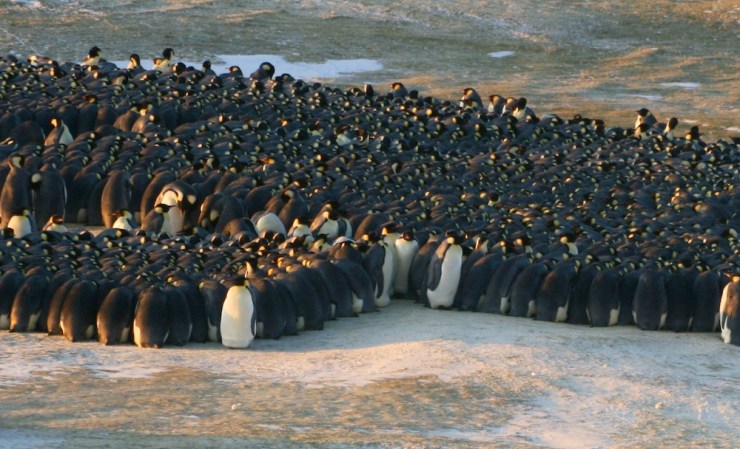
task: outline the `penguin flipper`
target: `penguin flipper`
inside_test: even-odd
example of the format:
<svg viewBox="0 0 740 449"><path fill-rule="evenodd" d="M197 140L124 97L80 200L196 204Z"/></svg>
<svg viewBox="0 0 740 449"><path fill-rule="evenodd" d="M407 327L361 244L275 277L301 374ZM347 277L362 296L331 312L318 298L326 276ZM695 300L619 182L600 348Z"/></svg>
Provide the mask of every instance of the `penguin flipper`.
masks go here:
<svg viewBox="0 0 740 449"><path fill-rule="evenodd" d="M435 253L430 261L428 266L427 277L427 289L434 291L438 286L441 279L442 267L443 259L439 257Z"/></svg>

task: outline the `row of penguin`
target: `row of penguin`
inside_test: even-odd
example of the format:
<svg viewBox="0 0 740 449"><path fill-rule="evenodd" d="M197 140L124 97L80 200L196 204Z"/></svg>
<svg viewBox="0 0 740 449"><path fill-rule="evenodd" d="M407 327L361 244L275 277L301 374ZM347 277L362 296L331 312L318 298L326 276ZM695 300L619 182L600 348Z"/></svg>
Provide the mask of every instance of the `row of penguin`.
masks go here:
<svg viewBox="0 0 740 449"><path fill-rule="evenodd" d="M432 308L482 312L593 326L634 325L644 330L720 332L726 343L740 344L738 244L737 140L703 143L695 127L683 137L675 137L676 120L662 125L642 108L634 128L605 128L603 122L578 116L567 120L551 114L539 118L524 101L491 96L488 108L470 87L459 104L424 96L395 82L388 94L376 94L371 86L342 90L277 75L269 62L247 77L236 66L224 74L172 63L146 70L136 64L124 69L104 61L95 46L85 64L62 63L39 57L0 57L0 182L0 226L4 227L0 258L0 328L16 332L39 331L77 341L97 338L103 344L131 343L146 348L212 341L234 348L247 348L255 337L274 339L324 327L329 321L374 312L398 300L411 300ZM640 190L618 190L631 177L649 193L651 201L640 202ZM619 210L622 200L633 202Z"/></svg>

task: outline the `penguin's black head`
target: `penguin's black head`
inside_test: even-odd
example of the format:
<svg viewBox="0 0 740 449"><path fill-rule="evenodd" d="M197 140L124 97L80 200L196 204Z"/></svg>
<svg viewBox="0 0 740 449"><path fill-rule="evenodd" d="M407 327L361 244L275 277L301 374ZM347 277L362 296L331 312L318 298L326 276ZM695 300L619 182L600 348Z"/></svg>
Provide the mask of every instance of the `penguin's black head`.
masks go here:
<svg viewBox="0 0 740 449"><path fill-rule="evenodd" d="M162 54L164 59L171 59L174 55L174 50L171 48L165 48Z"/></svg>
<svg viewBox="0 0 740 449"><path fill-rule="evenodd" d="M88 54L89 58L94 58L99 57L102 53L101 49L99 47L95 46L94 46L89 50Z"/></svg>

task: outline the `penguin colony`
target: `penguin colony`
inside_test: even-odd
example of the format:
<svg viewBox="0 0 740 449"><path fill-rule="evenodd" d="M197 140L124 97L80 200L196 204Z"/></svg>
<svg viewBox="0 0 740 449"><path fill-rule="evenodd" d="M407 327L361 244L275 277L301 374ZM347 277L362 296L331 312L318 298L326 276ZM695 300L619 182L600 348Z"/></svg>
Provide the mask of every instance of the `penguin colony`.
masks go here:
<svg viewBox="0 0 740 449"><path fill-rule="evenodd" d="M224 75L174 62L173 49L166 49L150 71L143 68L137 54L126 69L105 61L95 46L83 64L61 63L42 57L0 56L0 227L0 330L45 332L75 341L95 338L106 345L131 342L146 348L217 340L230 347L247 347L254 338L274 338L322 328L328 320L372 312L398 298L408 298L429 307L484 312L595 326L634 325L646 330L720 332L725 342L740 344L740 243L740 150L737 139L704 143L696 127L678 136L675 118L662 125L648 110L640 110L634 128L607 128L600 119L535 114L525 100L490 96L487 105L473 88L466 88L459 103L424 96L395 82L387 94L376 93L371 85L344 90L298 80L265 63L247 77L235 66ZM104 227L100 234L66 228L72 222L76 228Z"/></svg>

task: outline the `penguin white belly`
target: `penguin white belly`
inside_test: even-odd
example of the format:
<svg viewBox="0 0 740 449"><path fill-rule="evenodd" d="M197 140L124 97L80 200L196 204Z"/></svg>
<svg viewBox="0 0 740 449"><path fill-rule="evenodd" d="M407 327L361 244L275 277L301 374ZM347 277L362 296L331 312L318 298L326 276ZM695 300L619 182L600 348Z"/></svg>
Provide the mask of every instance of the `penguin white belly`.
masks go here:
<svg viewBox="0 0 740 449"><path fill-rule="evenodd" d="M377 307L385 307L389 305L391 301L390 297L393 284L394 262L394 256L392 251L386 246L385 251L385 256L382 270L383 274L383 285L379 287L379 293L376 297L375 303Z"/></svg>
<svg viewBox="0 0 740 449"><path fill-rule="evenodd" d="M383 239L386 245L386 252L390 251L392 253L393 263L393 270L391 274L389 289L389 296L393 296L395 292L395 280L397 276L399 261L398 251L396 247L397 234L388 234Z"/></svg>
<svg viewBox="0 0 740 449"><path fill-rule="evenodd" d="M128 217L124 216L122 216L117 218L115 222L113 223L112 228L117 229L127 230L129 231L133 230L133 228L130 224Z"/></svg>
<svg viewBox="0 0 740 449"><path fill-rule="evenodd" d="M10 325L10 323L9 314L3 314L1 315L0 316L0 330L8 330Z"/></svg>
<svg viewBox="0 0 740 449"><path fill-rule="evenodd" d="M558 307L556 314L555 322L564 322L567 320L568 302L565 306L561 307Z"/></svg>
<svg viewBox="0 0 740 449"><path fill-rule="evenodd" d="M363 300L360 298L354 293L352 295L353 312L356 314L360 314L362 312L363 306ZM2 329L1 326L0 329Z"/></svg>
<svg viewBox="0 0 740 449"><path fill-rule="evenodd" d="M408 292L408 276L411 264L415 255L418 251L418 244L414 241L406 241L402 239L396 243L397 262L396 273L394 283L394 293L401 295L406 295Z"/></svg>
<svg viewBox="0 0 740 449"><path fill-rule="evenodd" d="M209 341L216 342L218 341L218 328L216 325L212 324L210 320L208 320L208 337Z"/></svg>
<svg viewBox="0 0 740 449"><path fill-rule="evenodd" d="M233 348L245 348L249 346L255 337L256 330L253 326L253 321L255 317L255 310L251 293L248 288L241 286L233 286L228 291L223 304L221 319L221 326L222 345Z"/></svg>
<svg viewBox="0 0 740 449"><path fill-rule="evenodd" d="M453 303L455 294L457 290L460 278L463 258L462 248L456 245L450 247L445 253L444 260L442 261L440 279L436 289L433 290L427 289L427 295L431 308L447 307L451 307Z"/></svg>
<svg viewBox="0 0 740 449"><path fill-rule="evenodd" d="M13 229L15 238L21 238L30 233L33 232L31 223L30 219L26 216L19 215L15 215L10 218L7 227Z"/></svg>
<svg viewBox="0 0 740 449"><path fill-rule="evenodd" d="M256 221L255 226L257 232L259 236L264 236L266 231L272 231L279 234L286 235L287 232L284 225L277 215L273 213L267 213Z"/></svg>
<svg viewBox="0 0 740 449"><path fill-rule="evenodd" d="M161 201L157 202L171 206L167 213L169 217L169 222L170 230L165 231L163 225L163 232L167 232L168 234L173 236L182 230L184 221L184 215L178 205L179 201L177 193L171 190L167 190L161 197Z"/></svg>

